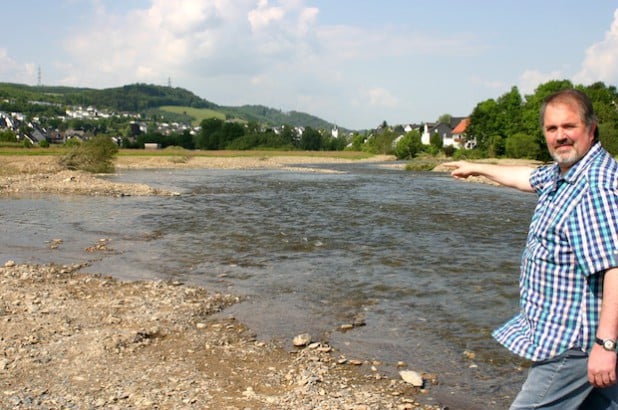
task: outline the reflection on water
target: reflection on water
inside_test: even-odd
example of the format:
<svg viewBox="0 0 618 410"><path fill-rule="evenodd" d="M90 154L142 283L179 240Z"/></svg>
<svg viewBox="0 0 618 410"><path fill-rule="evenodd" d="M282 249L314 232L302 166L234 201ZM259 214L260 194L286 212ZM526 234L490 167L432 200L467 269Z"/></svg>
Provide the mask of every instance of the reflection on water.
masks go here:
<svg viewBox="0 0 618 410"><path fill-rule="evenodd" d="M78 261L93 258L82 250L102 237L111 239L112 251L105 254L88 269L128 279L158 278L178 279L244 295L246 301L227 310L259 332L259 337L291 339L297 333L309 331L316 337L326 337L346 354L381 360L394 372L393 364L403 360L415 369L440 374L444 395L458 393L469 400L471 408L483 408L483 404L495 399L494 407L504 406L523 380L518 361L490 338L490 331L514 314L517 307L517 275L519 259L535 197L500 188L454 181L445 175L384 170L370 165L339 165L340 173L305 173L271 170L244 171L212 170L134 171L113 178L128 182L134 181L183 192L178 198L142 198L34 197L2 200L0 258L21 262ZM342 334L338 327L362 316L367 325ZM46 244L54 238L64 239L60 249L52 249ZM465 351L475 352L475 359L466 358Z"/></svg>

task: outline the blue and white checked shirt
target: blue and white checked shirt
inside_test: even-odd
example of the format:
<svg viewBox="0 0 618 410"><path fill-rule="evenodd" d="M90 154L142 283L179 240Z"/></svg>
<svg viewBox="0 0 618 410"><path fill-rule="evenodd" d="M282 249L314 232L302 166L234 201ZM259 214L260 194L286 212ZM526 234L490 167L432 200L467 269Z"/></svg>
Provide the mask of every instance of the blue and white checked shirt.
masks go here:
<svg viewBox="0 0 618 410"><path fill-rule="evenodd" d="M493 333L495 339L516 354L534 361L546 360L573 348L589 351L592 347L599 321L603 288L603 271L618 265L618 163L597 142L583 158L562 177L557 165L544 166L534 171L530 181L539 198L529 229L526 247L523 253L520 276L520 313Z"/></svg>

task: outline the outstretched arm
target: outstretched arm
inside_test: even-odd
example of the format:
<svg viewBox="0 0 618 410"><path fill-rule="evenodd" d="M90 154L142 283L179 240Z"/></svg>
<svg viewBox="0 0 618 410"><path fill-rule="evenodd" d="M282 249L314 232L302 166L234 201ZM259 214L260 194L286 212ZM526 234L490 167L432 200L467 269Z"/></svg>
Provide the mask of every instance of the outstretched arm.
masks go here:
<svg viewBox="0 0 618 410"><path fill-rule="evenodd" d="M470 176L483 176L499 184L526 192L535 192L529 183L530 176L534 168L526 166L510 166L471 162L465 161L456 161L442 164L448 168L453 168L451 175L456 178L466 178Z"/></svg>

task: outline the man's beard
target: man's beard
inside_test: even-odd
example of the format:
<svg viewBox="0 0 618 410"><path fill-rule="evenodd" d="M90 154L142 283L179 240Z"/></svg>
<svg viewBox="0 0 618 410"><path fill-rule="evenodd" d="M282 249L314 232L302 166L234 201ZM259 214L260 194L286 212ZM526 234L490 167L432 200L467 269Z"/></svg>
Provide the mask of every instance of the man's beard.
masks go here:
<svg viewBox="0 0 618 410"><path fill-rule="evenodd" d="M557 162L559 166L564 167L569 167L575 164L580 158L577 153L575 149L571 147L568 151L559 153L555 150L551 152L552 158Z"/></svg>

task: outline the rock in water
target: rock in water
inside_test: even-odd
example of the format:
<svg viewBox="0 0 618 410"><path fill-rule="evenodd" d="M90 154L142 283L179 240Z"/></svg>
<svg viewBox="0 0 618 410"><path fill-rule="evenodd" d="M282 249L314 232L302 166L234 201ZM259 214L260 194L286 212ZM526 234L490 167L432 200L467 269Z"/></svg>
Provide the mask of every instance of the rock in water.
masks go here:
<svg viewBox="0 0 618 410"><path fill-rule="evenodd" d="M408 383L416 387L422 387L424 383L423 379L417 372L408 370L404 370L399 372L400 375L403 380Z"/></svg>
<svg viewBox="0 0 618 410"><path fill-rule="evenodd" d="M293 342L294 346L299 347L303 347L308 345L311 341L311 337L308 333L304 333L294 337Z"/></svg>

